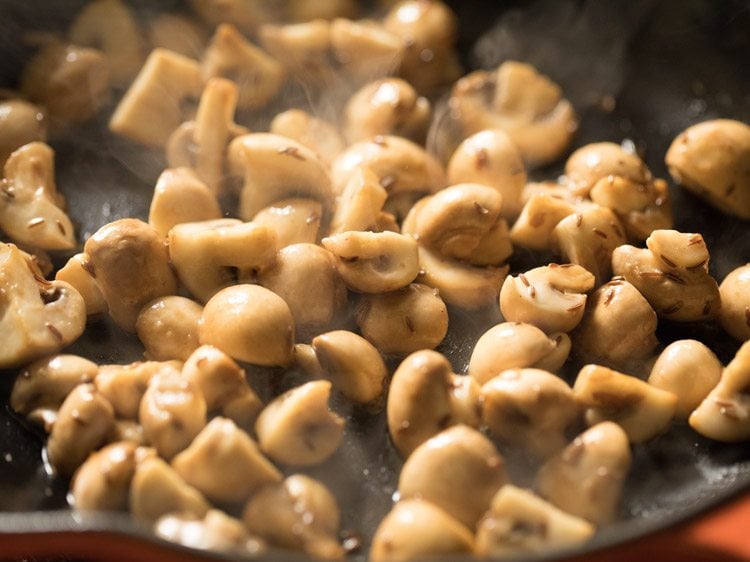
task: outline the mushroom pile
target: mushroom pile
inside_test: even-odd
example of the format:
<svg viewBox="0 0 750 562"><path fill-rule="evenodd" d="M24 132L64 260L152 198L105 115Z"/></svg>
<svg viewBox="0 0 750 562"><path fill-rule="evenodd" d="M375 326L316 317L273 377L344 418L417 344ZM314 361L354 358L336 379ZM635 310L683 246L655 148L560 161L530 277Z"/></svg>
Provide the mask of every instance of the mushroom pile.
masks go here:
<svg viewBox="0 0 750 562"><path fill-rule="evenodd" d="M5 162L0 195L0 310L0 368L19 371L9 405L48 433L47 456L58 477L70 479L73 510L127 511L161 537L194 548L251 556L276 548L298 550L318 559L337 560L365 545L373 562L462 553L498 558L580 545L616 518L635 447L686 421L699 434L723 442L750 441L750 266L742 263L719 283L709 269L709 249L700 233L675 231L669 185L625 145L602 141L575 149L557 180L529 182L528 173L569 153L579 119L559 86L528 64L514 61L464 75L456 51L457 17L439 0L384 2L376 19L364 19L355 0L322 3L192 0L189 10L163 14L144 25L122 0L97 0L78 13L65 36L46 36L23 71L17 96L0 103L0 161ZM45 141L98 114L113 95L118 101L108 123L111 134L164 153L167 165L155 183L148 217L116 219L83 240L76 233L55 183L53 151ZM313 475L324 463L341 462L353 410L368 420L385 420L382 459L400 457L397 498L372 535L357 541L342 534L340 499ZM665 158L673 179L727 213L750 217L750 126L729 119L696 124L676 138ZM104 318L142 342L143 359L129 364L98 364L65 349ZM700 340L658 341L657 325L714 321L742 346L727 367ZM478 319L489 312L494 321L480 329L464 364L450 357L446 336L458 315ZM341 106L331 120L302 107L279 107L280 94L296 88ZM536 472L532 485L514 482L506 460L521 453ZM247 112L274 114L264 130L250 130ZM257 374L263 367L277 383L270 397L260 391ZM447 117L438 119L435 107L440 93L447 93ZM519 249L533 257L533 266L520 268L513 258ZM67 262L53 271L47 251Z"/></svg>

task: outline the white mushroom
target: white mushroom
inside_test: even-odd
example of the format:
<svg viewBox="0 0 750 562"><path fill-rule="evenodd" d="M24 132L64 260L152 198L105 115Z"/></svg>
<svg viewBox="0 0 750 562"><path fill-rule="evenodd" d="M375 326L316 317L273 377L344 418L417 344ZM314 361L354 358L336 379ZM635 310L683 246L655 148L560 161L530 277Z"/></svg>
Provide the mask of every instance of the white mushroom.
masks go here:
<svg viewBox="0 0 750 562"><path fill-rule="evenodd" d="M141 448L135 443L127 441L120 441L109 445L91 454L75 473L71 483L72 507L77 511L125 511L128 507L129 491L132 478L135 472L137 458L148 454L145 449Z"/></svg>
<svg viewBox="0 0 750 562"><path fill-rule="evenodd" d="M740 341L750 340L750 262L731 271L724 279L719 288L721 300L721 307L719 313L719 318L721 325L728 334Z"/></svg>
<svg viewBox="0 0 750 562"><path fill-rule="evenodd" d="M368 166L364 165L354 169L342 191L336 199L330 225L329 234L332 235L348 231L377 231L382 211L388 196L385 188L381 185L377 176Z"/></svg>
<svg viewBox="0 0 750 562"><path fill-rule="evenodd" d="M0 167L4 167L5 162L12 152L24 145L37 141L45 142L47 138L47 118L42 108L26 101L15 98L0 101Z"/></svg>
<svg viewBox="0 0 750 562"><path fill-rule="evenodd" d="M186 360L198 346L198 327L202 312L202 308L200 304L187 298L179 296L169 296L158 298L144 306L138 316L136 323L136 332L145 349L145 355L149 360L164 361L173 359Z"/></svg>
<svg viewBox="0 0 750 562"><path fill-rule="evenodd" d="M139 361L125 365L115 364L101 365L94 381L98 392L110 402L118 419L123 420L137 420L140 404L152 378L157 374L163 372L169 375L179 375L181 363L176 361Z"/></svg>
<svg viewBox="0 0 750 562"><path fill-rule="evenodd" d="M166 168L160 175L155 186L149 210L148 223L165 238L171 229L178 224L212 220L222 218L222 213L216 195L190 168Z"/></svg>
<svg viewBox="0 0 750 562"><path fill-rule="evenodd" d="M316 152L322 161L329 165L339 153L345 149L345 142L338 130L333 124L325 120L298 109L290 109L276 115L270 124L269 131L274 134L281 135L293 139Z"/></svg>
<svg viewBox="0 0 750 562"><path fill-rule="evenodd" d="M545 191L541 191L530 196L524 205L518 218L510 230L510 237L513 244L532 250L538 251L551 250L552 244L552 233L560 221L572 214L576 213L578 206L572 202Z"/></svg>
<svg viewBox="0 0 750 562"><path fill-rule="evenodd" d="M252 219L253 223L271 228L276 234L277 246L280 249L293 244L314 244L318 242L321 223L323 216L323 204L317 200L306 198L290 198L280 200L259 211Z"/></svg>
<svg viewBox="0 0 750 562"><path fill-rule="evenodd" d="M86 313L89 316L100 314L107 311L107 304L102 293L97 284L95 279L87 269L89 264L84 258L84 253L76 253L66 263L66 264L55 273L55 280L66 282L76 289L83 299L85 303Z"/></svg>
<svg viewBox="0 0 750 562"><path fill-rule="evenodd" d="M262 540L249 534L245 528L242 522L217 509L210 509L202 518L191 513L186 514L182 512L162 515L154 524L154 533L161 538L177 543L189 548L209 551L226 553L232 555L258 556L266 551L266 545Z"/></svg>
<svg viewBox="0 0 750 562"><path fill-rule="evenodd" d="M588 197L591 191L600 180L608 178L618 178L637 186L646 186L653 178L652 174L641 158L633 152L625 150L622 146L611 142L601 142L588 144L574 151L566 162L565 168L564 185L578 196Z"/></svg>

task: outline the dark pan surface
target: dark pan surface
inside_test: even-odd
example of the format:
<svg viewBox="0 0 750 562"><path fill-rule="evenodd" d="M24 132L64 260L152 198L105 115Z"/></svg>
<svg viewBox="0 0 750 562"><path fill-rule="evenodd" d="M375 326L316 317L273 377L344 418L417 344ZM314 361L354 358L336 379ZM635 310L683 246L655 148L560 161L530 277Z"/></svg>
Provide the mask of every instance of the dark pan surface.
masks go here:
<svg viewBox="0 0 750 562"><path fill-rule="evenodd" d="M574 147L599 140L632 140L656 176L667 177L662 158L671 140L688 125L710 118L725 117L750 122L750 7L744 2L696 0L609 2L549 0L535 3L453 2L462 22L461 51L470 67L490 67L510 56L531 62L564 86L583 119ZM686 426L674 426L670 432L634 450L634 464L622 505L620 522L600 534L588 549L623 541L680 521L750 487L750 445L720 445L699 437ZM54 141L58 187L65 195L82 240L104 223L127 216L146 218L152 187L164 163L161 156L108 136L104 117L75 131L72 137ZM42 461L42 438L6 407L14 374L2 372L0 396L0 531L108 529L146 537L147 533L126 519L104 515L76 518L66 508L67 482L48 476ZM371 416L340 403L335 406L348 417L345 445L329 462L308 472L331 487L343 507L343 527L368 535L390 508L400 461L389 444L383 416ZM704 233L712 256L711 271L719 281L733 268L750 261L750 224L724 216L683 191L672 188L677 230ZM29 53L18 40L23 29L59 26L82 2L72 0L28 3L19 1L0 5L0 34L4 50L0 62L0 86L12 88L22 59ZM104 321L95 325L71 350L101 362L126 362L142 358L140 342ZM499 320L498 312L469 315L451 310L451 333L442 347L459 373L465 366L474 342L486 327ZM658 335L663 344L688 336L705 342L727 363L739 346L714 325L682 326L661 323ZM280 379L277 372L249 368L252 383L266 398L293 383L299 373ZM521 485L529 484L527 466L521 458L512 462L513 477ZM536 173L539 178L554 178L561 170L554 168ZM136 3L151 10L178 2ZM601 102L609 95L617 101L613 110L604 109ZM519 254L512 263L521 268L527 256Z"/></svg>

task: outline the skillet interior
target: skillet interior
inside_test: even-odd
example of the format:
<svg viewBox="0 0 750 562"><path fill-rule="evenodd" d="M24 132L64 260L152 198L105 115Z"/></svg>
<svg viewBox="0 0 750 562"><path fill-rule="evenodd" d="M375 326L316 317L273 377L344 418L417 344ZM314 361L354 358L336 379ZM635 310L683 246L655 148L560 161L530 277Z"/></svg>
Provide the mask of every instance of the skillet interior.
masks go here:
<svg viewBox="0 0 750 562"><path fill-rule="evenodd" d="M461 50L469 65L490 67L508 55L531 61L571 92L583 121L574 146L594 141L632 139L657 177L667 177L662 158L673 137L690 124L714 117L729 117L750 123L750 74L745 71L750 50L750 10L739 1L717 4L709 0L599 3L550 0L536 3L452 2L462 22ZM721 445L699 438L685 426L675 426L670 432L635 450L633 467L621 508L621 520L594 540L593 547L615 543L681 520L750 485L750 447ZM126 216L146 217L153 182L163 164L160 156L107 136L104 117L79 129L72 138L54 142L58 187L66 196L80 236L87 236L104 223ZM41 437L10 413L6 405L0 415L0 531L99 528L139 534L143 532L127 520L103 515L76 519L68 512L40 515L35 512L64 509L67 483L47 476L42 464ZM309 472L331 487L343 507L343 527L369 534L389 508L399 462L388 441L383 416L373 419L349 409L350 425L343 448L333 459ZM676 229L703 233L712 256L711 271L720 281L730 270L750 260L750 228L747 222L727 218L681 190L673 189ZM23 59L29 53L18 41L23 28L60 28L82 1L28 2L3 2L0 26L4 55L0 59L0 86L12 86ZM142 358L139 342L103 321L72 349L99 362L125 362ZM484 328L499 318L496 313L470 315L451 310L451 333L442 347L459 371L465 366L471 347ZM658 335L663 344L689 336L706 342L726 363L738 346L715 326L682 326L661 324ZM260 369L252 375L266 396L280 389L273 372ZM0 378L0 401L5 405L12 383L12 372ZM615 95L617 105L610 113L594 102L605 95ZM134 3L149 10L179 3ZM539 177L552 178L560 171L555 167L539 172ZM515 470L518 483L524 484L522 461ZM523 254L514 257L515 268L523 266ZM567 30L558 31L548 25L554 21ZM332 473L331 466L345 467Z"/></svg>

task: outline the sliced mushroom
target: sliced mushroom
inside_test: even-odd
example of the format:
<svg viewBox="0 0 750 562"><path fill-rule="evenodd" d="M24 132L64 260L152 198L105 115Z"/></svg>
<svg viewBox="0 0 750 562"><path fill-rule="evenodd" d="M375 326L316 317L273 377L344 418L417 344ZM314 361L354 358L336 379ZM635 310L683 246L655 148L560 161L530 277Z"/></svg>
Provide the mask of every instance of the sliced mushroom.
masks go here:
<svg viewBox="0 0 750 562"><path fill-rule="evenodd" d="M328 381L312 381L290 390L278 397L265 407L258 417L255 426L261 448L273 460L291 466L308 466L318 464L330 457L338 448L343 437L344 419L329 410L328 401L332 384Z"/></svg>
<svg viewBox="0 0 750 562"><path fill-rule="evenodd" d="M405 462L399 477L399 493L402 500L421 499L429 502L449 513L468 528L473 529L483 514L489 507L492 498L500 487L507 482L503 459L493 443L476 430L464 425L456 425L430 438L414 450Z"/></svg>
<svg viewBox="0 0 750 562"><path fill-rule="evenodd" d="M337 330L318 335L312 341L312 348L321 368L332 380L334 389L339 391L352 401L363 404L372 404L383 396L387 382L388 370L378 350L364 338L352 332L344 330Z"/></svg>
<svg viewBox="0 0 750 562"><path fill-rule="evenodd" d="M98 392L110 402L118 419L131 420L137 420L140 404L152 378L157 374L163 372L170 375L179 375L181 363L176 361L159 362L155 361L138 362L123 365L101 365L94 381Z"/></svg>
<svg viewBox="0 0 750 562"><path fill-rule="evenodd" d="M203 84L199 63L180 54L158 48L153 50L128 90L121 100L110 120L109 127L112 132L148 146L161 148L165 146L171 134L187 117L184 107L186 102L198 99L203 89Z"/></svg>
<svg viewBox="0 0 750 562"><path fill-rule="evenodd" d="M3 341L0 347L0 369L18 367L42 356L55 353L78 338L84 330L86 321L86 308L82 297L72 286L62 281L47 282L33 263L26 259L21 251L13 244L0 244L0 331L3 335Z"/></svg>
<svg viewBox="0 0 750 562"><path fill-rule="evenodd" d="M721 300L721 307L719 313L719 319L722 327L729 335L742 342L750 339L750 262L733 270L725 277L719 288Z"/></svg>
<svg viewBox="0 0 750 562"><path fill-rule="evenodd" d="M230 143L228 155L229 174L245 178L240 197L239 216L247 221L262 209L277 201L296 195L308 197L320 201L327 210L332 204L331 182L326 167L317 155L307 147L291 139L269 133L251 133L237 138Z"/></svg>
<svg viewBox="0 0 750 562"><path fill-rule="evenodd" d="M316 152L323 162L329 165L339 153L343 151L345 147L344 139L333 124L325 120L298 109L289 109L275 116L270 125L269 129L271 133L284 136L293 139Z"/></svg>
<svg viewBox="0 0 750 562"><path fill-rule="evenodd" d="M109 313L114 321L123 329L131 332L135 331L136 320L143 306L156 298L177 293L177 280L170 266L167 248L158 232L153 228L140 220L131 218L117 220L102 227L87 240L84 246L84 260L87 270L95 279L108 306Z"/></svg>
<svg viewBox="0 0 750 562"><path fill-rule="evenodd" d="M423 560L427 557L442 555L468 555L474 551L474 537L472 531L442 509L426 501L419 499L412 499L398 502L380 523L373 536L370 557L371 562L407 562Z"/></svg>
<svg viewBox="0 0 750 562"><path fill-rule="evenodd" d="M148 39L152 48L163 48L194 59L200 59L209 40L208 33L198 20L180 12L163 12L149 19L147 30Z"/></svg>
<svg viewBox="0 0 750 562"><path fill-rule="evenodd" d="M75 473L71 486L72 507L77 511L124 511L128 509L129 491L131 482L136 468L137 458L148 454L145 449L141 448L135 443L127 441L120 441L109 445L91 454Z"/></svg>
<svg viewBox="0 0 750 562"><path fill-rule="evenodd" d="M217 219L201 222L178 224L171 229L168 236L169 256L181 282L198 301L207 302L223 288L236 284L238 280L250 277L256 270L269 266L274 260L276 253L276 239L274 231L269 227L249 222L245 223L236 219Z"/></svg>
<svg viewBox="0 0 750 562"><path fill-rule="evenodd" d="M283 12L283 5L263 0L190 0L189 3L193 11L210 26L214 27L221 23L230 22L237 26L245 33L253 33L260 24L281 19Z"/></svg>
<svg viewBox="0 0 750 562"><path fill-rule="evenodd" d="M689 417L689 422L692 428L700 434L715 440L726 442L738 442L750 440L750 343L746 342L740 348L733 359L724 369L719 382Z"/></svg>
<svg viewBox="0 0 750 562"><path fill-rule="evenodd" d="M196 174L191 168L182 167L180 168L168 168L161 173L155 187L149 210L148 223L165 238L171 229L179 224L220 219L222 214L216 195Z"/></svg>
<svg viewBox="0 0 750 562"><path fill-rule="evenodd" d="M407 286L418 276L419 270L417 243L412 237L393 232L372 232L350 231L336 234L323 239L321 244L334 255L337 271L348 287L353 290L366 293L382 293L399 289Z"/></svg>
<svg viewBox="0 0 750 562"><path fill-rule="evenodd" d="M173 359L186 360L199 345L198 340L198 327L202 312L202 306L195 301L179 296L159 297L146 305L139 314L136 324L136 332L145 349L145 355L149 360L164 361Z"/></svg>
<svg viewBox="0 0 750 562"><path fill-rule="evenodd" d="M362 335L384 354L406 354L422 349L431 349L437 347L447 335L449 317L446 306L436 290L422 284L414 283L394 292L363 296L355 311L355 318Z"/></svg>
<svg viewBox="0 0 750 562"><path fill-rule="evenodd" d="M120 0L100 0L88 4L78 13L68 32L68 36L72 43L86 47L94 47L103 51L112 81L114 86L127 86L139 71L144 59L144 42L133 14L128 6Z"/></svg>
<svg viewBox="0 0 750 562"><path fill-rule="evenodd" d="M114 422L114 410L108 400L89 382L77 386L69 393L60 407L59 413L50 433L47 445L47 456L51 465L63 476L71 476L92 452L102 445Z"/></svg>
<svg viewBox="0 0 750 562"><path fill-rule="evenodd" d="M481 389L482 420L493 435L501 439L505 443L524 449L537 458L545 458L562 449L567 443L566 430L579 418L579 409L570 387L560 378L544 370L528 368L506 370L495 376L483 385Z"/></svg>
<svg viewBox="0 0 750 562"><path fill-rule="evenodd" d="M428 99L419 95L410 83L398 78L385 78L366 85L359 90L349 99L344 110L344 134L350 142L362 141L377 135L395 135L402 136L417 142L423 142L426 134L431 114L431 105Z"/></svg>
<svg viewBox="0 0 750 562"><path fill-rule="evenodd" d="M501 129L490 129L477 132L464 140L453 153L447 167L448 180L449 184L466 183L477 183L492 187L502 196L502 217L512 221L518 217L522 207L521 195L527 178L522 156L510 136Z"/></svg>
<svg viewBox="0 0 750 562"><path fill-rule="evenodd" d="M107 60L101 51L64 43L54 38L43 46L24 66L20 79L19 89L29 99L44 106L52 125L60 127L66 124L85 121L92 117L104 104L109 98L110 74Z"/></svg>
<svg viewBox="0 0 750 562"><path fill-rule="evenodd" d="M439 353L427 350L421 350L413 353L403 360L393 375L387 401L387 419L389 432L394 445L403 457L407 457L421 444L450 426L463 424L478 428L480 421L479 394L479 385L470 377L453 374L451 363Z"/></svg>
<svg viewBox="0 0 750 562"><path fill-rule="evenodd" d="M380 183L376 174L366 166L360 166L353 171L342 192L336 199L330 225L329 234L333 235L349 231L375 231L380 230L379 223L383 207L387 199L387 191Z"/></svg>
<svg viewBox="0 0 750 562"><path fill-rule="evenodd" d="M476 539L476 552L479 556L497 558L529 553L543 553L553 550L576 546L587 541L595 533L595 527L585 520L562 511L529 491L508 484L502 487L493 498L490 509L479 524Z"/></svg>
<svg viewBox="0 0 750 562"><path fill-rule="evenodd" d="M280 249L293 244L315 244L318 240L323 212L323 205L317 200L305 198L290 198L280 200L261 210L252 219L253 223L271 228L276 233L277 247Z"/></svg>
<svg viewBox="0 0 750 562"><path fill-rule="evenodd" d="M138 419L143 427L145 436L163 458L169 460L187 447L206 425L207 404L199 389L178 373L166 371L160 371L151 378L140 404Z"/></svg>
<svg viewBox="0 0 750 562"><path fill-rule="evenodd" d="M532 250L538 251L551 250L552 246L552 234L555 228L563 219L576 212L578 208L575 203L558 197L554 193L540 192L530 196L524 205L519 216L510 231L510 237L513 244Z"/></svg>
<svg viewBox="0 0 750 562"><path fill-rule="evenodd" d="M343 559L344 553L337 539L340 521L340 513L335 497L322 483L308 476L297 474L288 477L282 482L264 487L249 500L243 512L243 520L247 529L266 540L272 545L284 548L303 551L318 559L327 560L336 560Z"/></svg>
<svg viewBox="0 0 750 562"><path fill-rule="evenodd" d="M230 357L216 347L205 345L195 350L186 361L182 369L182 375L201 392L206 401L208 412L217 412L236 423L241 429L251 430L255 420L263 405L260 399L250 386L244 370Z"/></svg>
<svg viewBox="0 0 750 562"><path fill-rule="evenodd" d="M674 141L667 152L665 160L670 173L675 181L723 212L745 219L750 219L750 126L739 121L726 119L715 119L696 124L683 131Z"/></svg>
<svg viewBox="0 0 750 562"><path fill-rule="evenodd" d="M586 293L594 287L594 276L581 266L572 264L559 265L551 264L519 274L517 277L509 276L504 282L500 292L500 308L505 320L513 322L524 322L534 325L549 334L557 332L568 332L575 328L580 322L583 316L587 298Z"/></svg>
<svg viewBox="0 0 750 562"><path fill-rule="evenodd" d="M264 541L249 534L242 523L238 520L217 509L210 509L202 518L193 514L177 513L163 515L154 523L154 531L156 535L164 539L180 544L188 548L239 555L256 556L263 554L267 549Z"/></svg>
<svg viewBox="0 0 750 562"><path fill-rule="evenodd" d="M273 264L258 273L258 283L281 297L288 304L298 330L312 330L329 325L346 304L347 300L346 286L337 272L334 256L326 249L314 244L293 244L280 249ZM310 287L316 287L313 295L310 291Z"/></svg>
<svg viewBox="0 0 750 562"><path fill-rule="evenodd" d="M131 483L129 498L130 511L136 519L152 523L164 515L173 512L189 513L197 517L202 517L209 511L210 506L202 494L185 482L169 464L157 456L153 454L138 462Z"/></svg>
<svg viewBox="0 0 750 562"><path fill-rule="evenodd" d="M657 388L635 377L618 372L599 365L590 364L583 367L577 376L573 389L576 400L586 408L586 421L592 426L606 420L614 421L624 429L631 443L645 442L666 430L675 414L677 405L677 396L671 392Z"/></svg>
<svg viewBox="0 0 750 562"><path fill-rule="evenodd" d="M76 245L73 225L64 210L64 198L57 192L54 176L54 152L48 145L38 142L33 142L17 149L8 158L4 169L5 179L0 182L0 227L12 240L46 250L70 250Z"/></svg>
<svg viewBox="0 0 750 562"><path fill-rule="evenodd" d="M72 286L80 294L84 301L87 315L90 316L100 314L107 311L107 304L102 293L97 284L95 279L87 269L88 265L83 253L79 253L72 256L66 263L66 264L55 273L55 280L65 282Z"/></svg>
<svg viewBox="0 0 750 562"><path fill-rule="evenodd" d="M199 343L214 345L235 359L258 365L269 366L283 366L291 363L294 343L294 320L288 305L277 295L265 288L247 284L242 284L225 288L214 295L205 305L199 331Z"/></svg>
<svg viewBox="0 0 750 562"><path fill-rule="evenodd" d="M253 439L230 420L226 418L216 417L204 427L189 446L174 457L171 463L176 472L190 485L199 491L210 501L228 503L241 503L246 501L253 492L268 484L281 481L282 475L261 452Z"/></svg>
<svg viewBox="0 0 750 562"><path fill-rule="evenodd" d="M19 148L27 144L38 141L45 142L47 138L47 118L42 108L26 101L16 98L0 101L0 166L4 166L6 161L11 154Z"/></svg>
<svg viewBox="0 0 750 562"><path fill-rule="evenodd" d="M566 162L565 168L564 185L578 196L588 197L591 191L600 180L608 178L619 178L637 186L646 186L653 178L652 174L641 158L633 152L625 150L622 146L611 142L601 142L588 144L574 151ZM639 193L632 193L631 196L637 197Z"/></svg>
<svg viewBox="0 0 750 562"><path fill-rule="evenodd" d="M611 277L612 267L612 253L617 247L626 243L625 232L619 220L612 210L597 205L585 208L560 220L552 231L551 240L553 248L569 262L577 264L594 274L597 286L605 282Z"/></svg>
<svg viewBox="0 0 750 562"><path fill-rule="evenodd" d="M503 371L510 369L534 368L547 370L553 372L557 371L567 359L570 348L570 340L565 333L548 335L534 325L517 322L504 322L494 326L481 335L475 345L469 362L467 374L473 378L482 386Z"/></svg>
<svg viewBox="0 0 750 562"><path fill-rule="evenodd" d="M723 366L714 353L707 347L699 341L687 339L675 341L666 347L658 357L651 370L648 380L649 384L672 393L677 397L677 404L675 416L680 419L687 419L719 382L722 374Z"/></svg>
<svg viewBox="0 0 750 562"><path fill-rule="evenodd" d="M277 94L284 80L284 69L276 60L251 43L232 25L225 23L218 26L202 58L202 74L204 81L216 77L223 77L233 80L239 89L238 106L243 109L256 109L264 106Z"/></svg>
<svg viewBox="0 0 750 562"><path fill-rule="evenodd" d="M562 510L574 516L585 519L597 525L611 522L615 517L622 491L624 481L630 468L632 459L627 435L619 425L611 422L602 422L584 432L562 451L547 461L540 470L537 479L537 485L540 495Z"/></svg>
<svg viewBox="0 0 750 562"><path fill-rule="evenodd" d="M585 362L592 362L617 367L626 367L649 358L659 343L656 337L657 317L649 303L633 285L622 279L615 279L598 288L589 296L583 318L571 335L574 353Z"/></svg>

